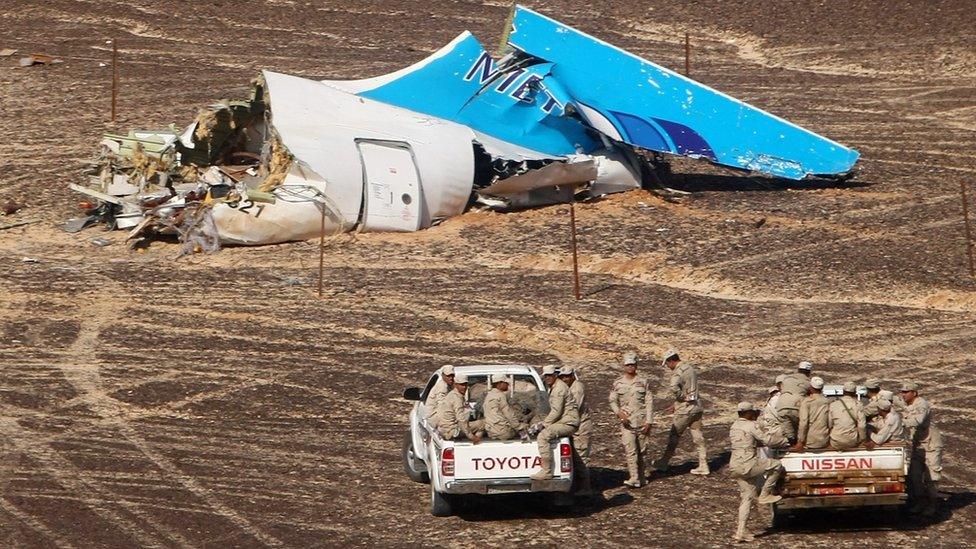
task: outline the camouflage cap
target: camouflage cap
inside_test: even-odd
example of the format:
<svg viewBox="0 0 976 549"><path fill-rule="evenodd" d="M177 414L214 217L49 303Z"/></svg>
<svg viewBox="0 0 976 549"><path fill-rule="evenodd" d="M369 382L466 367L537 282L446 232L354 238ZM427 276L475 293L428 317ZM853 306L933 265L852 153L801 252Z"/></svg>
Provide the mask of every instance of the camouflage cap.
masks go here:
<svg viewBox="0 0 976 549"><path fill-rule="evenodd" d="M467 384L468 382L468 377L466 374L462 373L457 373L455 376L455 384Z"/></svg>
<svg viewBox="0 0 976 549"><path fill-rule="evenodd" d="M918 384L914 382L909 381L905 382L901 385L900 392L918 391L919 389Z"/></svg>
<svg viewBox="0 0 976 549"><path fill-rule="evenodd" d="M892 401L894 397L894 392L889 390L881 390L878 395L880 399L889 400L887 401Z"/></svg>
<svg viewBox="0 0 976 549"><path fill-rule="evenodd" d="M875 390L880 389L881 381L878 379L873 378L865 381L864 385L867 389L871 390Z"/></svg>
<svg viewBox="0 0 976 549"><path fill-rule="evenodd" d="M662 356L662 365L664 365L670 358L679 356L679 351L675 348L669 348Z"/></svg>
<svg viewBox="0 0 976 549"><path fill-rule="evenodd" d="M808 372L812 371L813 367L812 363L808 361L802 361L797 365L798 370L800 370Z"/></svg>
<svg viewBox="0 0 976 549"><path fill-rule="evenodd" d="M558 375L563 376L570 376L575 374L575 369L571 366L564 366L560 368L559 373Z"/></svg>
<svg viewBox="0 0 976 549"><path fill-rule="evenodd" d="M892 405L891 401L886 399L879 399L877 403L878 408L881 410L887 411L891 409Z"/></svg>
<svg viewBox="0 0 976 549"><path fill-rule="evenodd" d="M757 410L754 404L750 402L746 401L740 401L737 406L737 412L744 412Z"/></svg>
<svg viewBox="0 0 976 549"><path fill-rule="evenodd" d="M628 351L623 353L622 360L622 365L631 365L637 363L637 353L633 351Z"/></svg>
<svg viewBox="0 0 976 549"><path fill-rule="evenodd" d="M443 375L452 375L455 373L454 370L454 366L449 364L445 365L440 368L440 373Z"/></svg>
<svg viewBox="0 0 976 549"><path fill-rule="evenodd" d="M824 380L820 377L815 376L810 379L810 386L814 389L819 390L823 389L824 385Z"/></svg>
<svg viewBox="0 0 976 549"><path fill-rule="evenodd" d="M843 389L844 393L856 393L857 389L856 383L848 381L850 382L844 382Z"/></svg>
<svg viewBox="0 0 976 549"><path fill-rule="evenodd" d="M557 370L556 366L552 365L547 365L543 367L542 371L542 375L555 375L557 374Z"/></svg>

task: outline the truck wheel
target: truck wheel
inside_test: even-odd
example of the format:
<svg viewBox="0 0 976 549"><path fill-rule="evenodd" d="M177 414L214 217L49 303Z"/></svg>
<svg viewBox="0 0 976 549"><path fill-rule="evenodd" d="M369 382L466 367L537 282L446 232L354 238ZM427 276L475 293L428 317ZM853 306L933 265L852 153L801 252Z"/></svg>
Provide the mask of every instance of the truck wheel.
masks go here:
<svg viewBox="0 0 976 549"><path fill-rule="evenodd" d="M432 482L431 487L431 514L436 517L447 517L453 515L453 505L452 496L448 494L443 494L436 491Z"/></svg>
<svg viewBox="0 0 976 549"><path fill-rule="evenodd" d="M562 508L573 506L575 501L571 493L555 492L550 495L550 502L553 507Z"/></svg>
<svg viewBox="0 0 976 549"><path fill-rule="evenodd" d="M415 482L422 483L430 482L429 473L421 466L422 461L418 459L414 451L411 431L409 429L404 433L402 446L403 468L408 477Z"/></svg>
<svg viewBox="0 0 976 549"><path fill-rule="evenodd" d="M772 507L772 523L771 525L773 529L778 529L782 528L786 526L788 517L784 512L779 510L775 503Z"/></svg>

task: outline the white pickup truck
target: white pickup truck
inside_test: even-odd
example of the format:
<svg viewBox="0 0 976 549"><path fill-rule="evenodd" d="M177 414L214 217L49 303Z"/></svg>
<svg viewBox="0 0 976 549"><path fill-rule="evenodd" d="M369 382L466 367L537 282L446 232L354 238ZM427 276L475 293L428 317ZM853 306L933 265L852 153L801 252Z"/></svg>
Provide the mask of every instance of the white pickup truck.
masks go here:
<svg viewBox="0 0 976 549"><path fill-rule="evenodd" d="M565 437L551 443L555 476L551 480L535 481L528 477L540 469L541 463L536 442L519 440L497 441L485 437L478 445L466 440L444 440L426 420L430 408L424 402L439 376L434 373L424 388L413 387L404 390L403 397L415 402L409 416L410 428L404 433L403 456L405 473L416 482L430 482L431 512L434 516L450 516L457 497L466 494L499 494L525 492L552 492L555 505L571 504L570 490L573 482L573 464L571 440ZM525 415L545 415L548 411L548 397L544 384L534 368L523 365L480 365L455 367L455 373L465 373L469 380L467 399L473 413L478 414L488 388L487 377L492 374L503 374L513 378L509 391L513 403L525 405Z"/></svg>
<svg viewBox="0 0 976 549"><path fill-rule="evenodd" d="M907 477L910 457L910 449L905 442L891 442L869 450L862 448L840 451L774 452L774 457L780 459L785 471L781 492L782 499L773 506L773 525L783 524L784 519L801 509L822 508L844 509L867 507L898 506L905 504L909 498ZM841 386L826 386L823 393L828 396L839 396L842 392Z"/></svg>
<svg viewBox="0 0 976 549"><path fill-rule="evenodd" d="M786 473L781 491L782 499L774 505L774 526L779 524L797 510L816 508L847 508L893 506L902 505L908 501L907 480L909 451L904 443L892 443L871 449L857 449L842 451L802 452L787 452L779 456Z"/></svg>

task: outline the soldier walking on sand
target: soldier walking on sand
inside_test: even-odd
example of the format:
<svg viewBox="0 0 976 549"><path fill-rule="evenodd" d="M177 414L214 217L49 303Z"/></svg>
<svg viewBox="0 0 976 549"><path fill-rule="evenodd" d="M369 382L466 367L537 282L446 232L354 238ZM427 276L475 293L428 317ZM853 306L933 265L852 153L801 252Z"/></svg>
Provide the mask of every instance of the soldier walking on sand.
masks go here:
<svg viewBox="0 0 976 549"><path fill-rule="evenodd" d="M731 455L729 465L730 476L736 480L740 493L737 528L733 538L737 542L746 542L753 541L753 535L747 530L747 523L754 503L765 504L774 503L783 498L772 493L783 471L781 463L777 460L759 456L758 447L768 445L769 439L761 432L756 424L759 412L750 402L740 402L737 407L738 418L730 428ZM761 489L757 499L757 489L761 484Z"/></svg>
<svg viewBox="0 0 976 549"><path fill-rule="evenodd" d="M529 477L533 480L545 480L553 477L553 457L550 445L552 441L560 438L573 436L579 426L579 417L578 408L568 386L558 378L556 367L549 365L543 368L543 380L549 388L549 401L550 411L544 420L536 425L541 428L537 436L538 449L542 465L541 470Z"/></svg>
<svg viewBox="0 0 976 549"><path fill-rule="evenodd" d="M648 390L647 379L637 375L637 355L633 351L624 353L622 361L622 375L613 383L609 396L610 407L620 423L620 434L627 462L629 477L623 484L631 488L640 488L644 483L644 463L647 441L651 428L653 405L653 399Z"/></svg>
<svg viewBox="0 0 976 549"><path fill-rule="evenodd" d="M692 438L698 450L698 467L690 472L697 475L708 475L710 472L707 459L707 450L702 430L703 409L701 405L696 371L694 367L686 363L682 363L677 350L669 349L663 356L662 364L672 371L667 393L674 398L674 404L670 407L674 414L665 451L661 457L654 465L658 471L667 471L670 460L673 456L681 437L686 430L690 430Z"/></svg>

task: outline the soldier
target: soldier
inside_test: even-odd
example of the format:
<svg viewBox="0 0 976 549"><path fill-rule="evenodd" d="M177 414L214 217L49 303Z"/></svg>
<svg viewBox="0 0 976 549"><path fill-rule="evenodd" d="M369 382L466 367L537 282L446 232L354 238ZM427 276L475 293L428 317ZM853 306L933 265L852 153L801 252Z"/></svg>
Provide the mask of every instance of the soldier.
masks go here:
<svg viewBox="0 0 976 549"><path fill-rule="evenodd" d="M770 395L757 420L757 425L762 432L769 438L769 448L785 448L789 446L789 442L784 432L781 419L776 408L776 404L779 394L777 386L771 386L768 391Z"/></svg>
<svg viewBox="0 0 976 549"><path fill-rule="evenodd" d="M424 403L428 408L427 416L428 422L432 424L432 420L435 415L438 403L449 393L453 386L454 382L455 374L453 365L448 364L441 367L439 371L439 377L429 392Z"/></svg>
<svg viewBox="0 0 976 549"><path fill-rule="evenodd" d="M653 398L648 389L646 379L637 375L637 355L633 352L626 352L623 356L622 364L623 374L613 383L609 396L610 407L620 423L620 434L626 456L629 478L623 483L630 488L640 488L644 482L644 455L646 450L647 438L650 432L653 413Z"/></svg>
<svg viewBox="0 0 976 549"><path fill-rule="evenodd" d="M846 382L843 387L843 396L832 401L828 408L828 416L830 445L833 449L842 450L853 448L866 440L866 421L856 395L856 385L852 382Z"/></svg>
<svg viewBox="0 0 976 549"><path fill-rule="evenodd" d="M805 396L812 372L812 363L807 361L803 361L798 364L796 372L788 374L784 376L781 388L781 392L787 392L799 395L802 397Z"/></svg>
<svg viewBox="0 0 976 549"><path fill-rule="evenodd" d="M881 391L880 386L881 382L877 379L869 379L865 381L864 385L868 402L862 406L862 410L865 416L868 425L878 430L882 427L883 419L879 414L878 403L882 400L880 396Z"/></svg>
<svg viewBox="0 0 976 549"><path fill-rule="evenodd" d="M801 401L797 437L797 441L792 451L821 450L827 448L830 442L829 414L828 410L830 402L822 393L825 381L819 377L813 377L810 381L809 395Z"/></svg>
<svg viewBox="0 0 976 549"><path fill-rule="evenodd" d="M730 427L731 456L729 464L730 476L736 479L740 493L737 529L733 539L738 542L746 542L753 541L753 536L747 529L747 522L754 502L761 504L772 504L783 498L772 493L783 471L780 461L759 456L758 447L766 445L768 440L757 427L756 422L759 413L750 402L740 402L737 407L738 418ZM757 487L761 484L762 488L757 500Z"/></svg>
<svg viewBox="0 0 976 549"><path fill-rule="evenodd" d="M588 467L589 460L590 438L592 431L592 422L587 405L584 384L578 379L574 368L569 365L560 369L559 379L568 385L577 407L579 416L579 426L573 437L574 459L574 471L578 476L579 483L577 494L583 496L591 495L591 480Z"/></svg>
<svg viewBox="0 0 976 549"><path fill-rule="evenodd" d="M878 412L878 416L881 420L880 428L876 429L872 429L869 440L865 442L865 446L869 449L873 449L876 445L882 445L890 441L898 442L907 440L906 432L901 415L896 411L892 409L892 403L887 400L879 400L876 404Z"/></svg>
<svg viewBox="0 0 976 549"><path fill-rule="evenodd" d="M470 409L465 401L465 393L467 392L468 380L466 374L460 373L455 376L453 388L438 404L436 410L435 424L441 437L447 440L453 440L463 435L468 439L476 443L480 442L482 438L481 431L484 425L484 420L470 420Z"/></svg>
<svg viewBox="0 0 976 549"><path fill-rule="evenodd" d="M527 429L527 425L519 420L509 401L508 395L509 385L508 377L501 374L493 374L490 379L492 388L487 395L483 404L485 428L490 438L498 440L509 440L515 438L520 431Z"/></svg>
<svg viewBox="0 0 976 549"><path fill-rule="evenodd" d="M795 444L799 419L800 403L807 394L809 386L809 382L805 378L801 380L787 376L782 385L783 390L778 397L776 404L777 413L781 421L782 431L788 440L790 445Z"/></svg>
<svg viewBox="0 0 976 549"><path fill-rule="evenodd" d="M543 421L536 425L542 427L537 436L538 449L542 464L541 470L529 477L534 480L544 480L553 477L553 459L550 445L552 440L573 435L579 426L579 416L578 407L566 383L558 379L556 369L551 365L543 367L543 380L549 388L549 400L550 412Z"/></svg>
<svg viewBox="0 0 976 549"><path fill-rule="evenodd" d="M708 475L710 472L707 459L707 451L702 429L703 409L701 405L696 371L694 367L686 363L682 364L677 350L669 349L663 356L662 365L671 370L671 377L667 391L676 401L670 408L674 414L666 448L662 456L654 465L658 471L666 471L677 447L681 436L685 431L690 429L692 438L698 450L698 467L689 472L698 475Z"/></svg>
<svg viewBox="0 0 976 549"><path fill-rule="evenodd" d="M919 393L918 385L913 382L906 382L901 387L900 394L905 404L903 419L904 426L910 430L913 451L909 475L916 495L919 499L913 510L920 510L927 516L934 515L937 510L939 495L937 487L942 475L942 456L943 442L940 430L933 424L930 404Z"/></svg>

